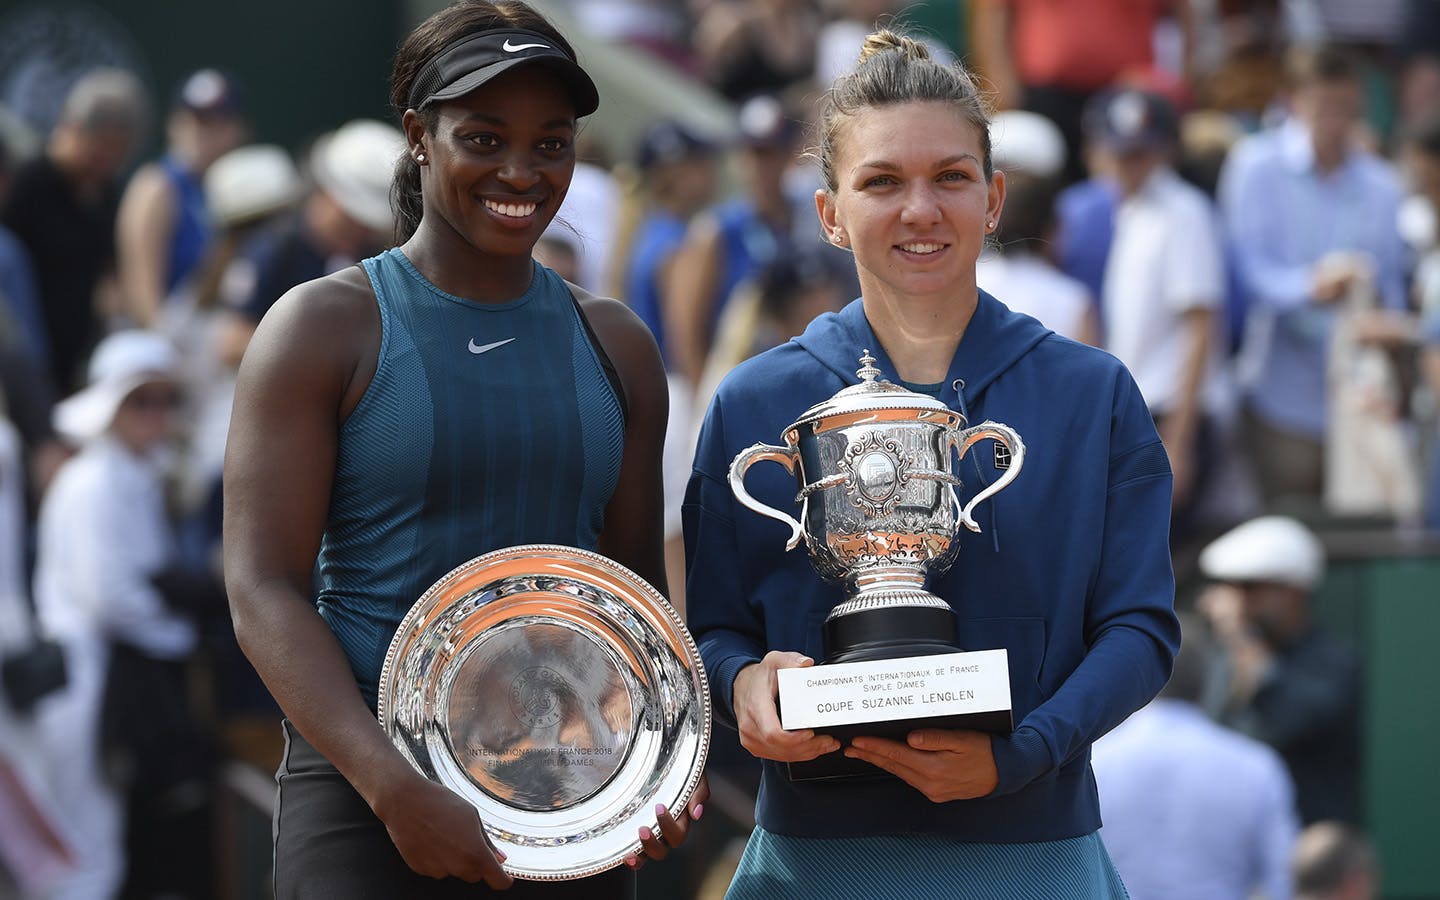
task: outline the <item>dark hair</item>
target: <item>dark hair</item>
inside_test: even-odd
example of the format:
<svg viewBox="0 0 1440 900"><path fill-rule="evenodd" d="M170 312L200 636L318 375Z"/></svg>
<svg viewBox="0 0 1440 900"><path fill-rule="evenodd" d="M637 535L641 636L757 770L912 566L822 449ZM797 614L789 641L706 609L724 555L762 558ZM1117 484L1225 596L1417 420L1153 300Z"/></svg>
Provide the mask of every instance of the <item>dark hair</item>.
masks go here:
<svg viewBox="0 0 1440 900"><path fill-rule="evenodd" d="M455 41L467 35L502 28L523 29L540 33L552 40L573 60L576 55L571 45L545 17L520 0L462 0L433 14L418 25L403 42L397 52L390 81L390 102L397 116L401 118L406 111L412 83L426 63ZM413 235L423 214L419 164L406 152L398 160L391 191L391 199L396 221L396 244L402 244ZM432 104L418 112L428 132L433 133L439 118L436 107Z"/></svg>
<svg viewBox="0 0 1440 900"><path fill-rule="evenodd" d="M784 318L803 293L817 286L834 285L838 290L844 282L844 274L839 261L845 259L843 254L836 253L835 249L824 244L806 244L793 248L791 252L779 255L757 273L755 280L761 310L767 315L776 319Z"/></svg>
<svg viewBox="0 0 1440 900"><path fill-rule="evenodd" d="M833 168L836 139L845 118L863 109L920 101L939 101L953 104L979 131L983 153L983 170L987 181L993 174L988 112L975 79L962 65L945 66L931 59L928 48L912 38L884 28L867 36L855 70L837 79L827 94L818 126L818 158L827 189L834 191L839 185Z"/></svg>
<svg viewBox="0 0 1440 900"><path fill-rule="evenodd" d="M1292 87L1320 83L1332 83L1341 82L1359 84L1363 81L1364 68L1358 58L1348 50L1334 46L1307 47L1293 49L1286 59L1286 71Z"/></svg>

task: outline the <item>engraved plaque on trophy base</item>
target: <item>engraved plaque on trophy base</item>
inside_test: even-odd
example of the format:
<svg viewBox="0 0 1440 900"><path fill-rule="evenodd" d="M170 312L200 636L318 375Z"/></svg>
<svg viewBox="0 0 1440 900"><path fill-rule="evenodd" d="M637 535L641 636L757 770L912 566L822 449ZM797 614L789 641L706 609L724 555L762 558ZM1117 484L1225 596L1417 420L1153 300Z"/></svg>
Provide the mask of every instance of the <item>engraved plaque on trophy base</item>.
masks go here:
<svg viewBox="0 0 1440 900"><path fill-rule="evenodd" d="M972 651L953 650L922 656L905 655L854 662L830 663L778 671L781 723L787 731L807 728L836 737L842 744L842 750L809 761L789 764L789 777L797 781L864 775L887 775L869 763L843 756L843 747L853 737L866 735L903 741L910 731L929 728L974 730L1008 734L1013 728L1006 649Z"/></svg>

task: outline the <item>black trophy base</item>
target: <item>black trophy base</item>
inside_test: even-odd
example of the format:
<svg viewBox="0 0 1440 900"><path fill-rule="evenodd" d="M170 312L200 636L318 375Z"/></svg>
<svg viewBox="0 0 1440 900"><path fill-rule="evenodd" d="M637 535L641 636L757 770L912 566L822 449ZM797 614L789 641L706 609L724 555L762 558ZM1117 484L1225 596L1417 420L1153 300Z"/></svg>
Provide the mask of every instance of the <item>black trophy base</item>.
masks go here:
<svg viewBox="0 0 1440 900"><path fill-rule="evenodd" d="M859 736L874 736L904 742L910 732L921 729L975 730L998 734L1008 734L1013 730L1012 715L1010 709L980 713L878 722L828 729L824 732L842 742L840 750L807 761L787 764L787 773L790 781L805 781L860 777L891 778L895 776L865 761L846 757L843 751L852 738Z"/></svg>
<svg viewBox="0 0 1440 900"><path fill-rule="evenodd" d="M816 666L965 652L957 644L955 616L949 609L924 606L903 606L860 611L826 621L824 628L826 659ZM903 742L911 731L922 729L974 730L1007 735L1014 729L1011 709L984 712L890 720L830 727L821 731L840 740L841 749L812 760L786 764L790 781L807 781L846 778L891 778L896 777L867 762L846 757L843 750L854 736L874 736Z"/></svg>

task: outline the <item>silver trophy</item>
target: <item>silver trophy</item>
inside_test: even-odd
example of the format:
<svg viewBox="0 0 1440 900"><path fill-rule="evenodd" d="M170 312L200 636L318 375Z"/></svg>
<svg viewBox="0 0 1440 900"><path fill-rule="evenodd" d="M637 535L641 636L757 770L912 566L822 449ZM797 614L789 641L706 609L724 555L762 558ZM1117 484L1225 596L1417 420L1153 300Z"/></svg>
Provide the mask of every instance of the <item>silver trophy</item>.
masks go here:
<svg viewBox="0 0 1440 900"><path fill-rule="evenodd" d="M395 633L380 676L378 715L389 737L418 771L452 789L476 808L492 843L508 855L503 867L514 877L533 880L573 880L621 864L627 854L640 852L639 828L658 829L657 802L679 816L699 783L709 745L711 715L708 682L694 642L675 610L641 577L605 556L571 547L539 544L502 549L475 558L441 578L410 609Z"/></svg>
<svg viewBox="0 0 1440 900"><path fill-rule="evenodd" d="M757 444L736 455L728 475L733 492L745 507L790 526L789 550L804 541L815 569L827 581L844 584L847 597L828 614L824 624L825 678L816 674L821 668L781 671L781 723L787 728L813 727L843 740L861 734L898 736L916 727L972 727L1006 731L1010 726L1008 675L1002 651L955 666L954 660L935 662L929 658L960 651L954 613L947 602L926 590L927 577L945 573L957 556L959 529L981 530L971 514L975 507L1010 484L1022 469L1026 448L1014 429L990 421L968 428L965 417L933 398L878 379L880 373L867 349L860 360L859 383L810 408L783 432L784 446ZM1009 454L1008 469L962 507L954 467L977 442L991 438ZM745 473L762 459L782 464L797 477L799 518L755 500L744 486ZM869 767L836 754L790 768L795 779L857 774Z"/></svg>

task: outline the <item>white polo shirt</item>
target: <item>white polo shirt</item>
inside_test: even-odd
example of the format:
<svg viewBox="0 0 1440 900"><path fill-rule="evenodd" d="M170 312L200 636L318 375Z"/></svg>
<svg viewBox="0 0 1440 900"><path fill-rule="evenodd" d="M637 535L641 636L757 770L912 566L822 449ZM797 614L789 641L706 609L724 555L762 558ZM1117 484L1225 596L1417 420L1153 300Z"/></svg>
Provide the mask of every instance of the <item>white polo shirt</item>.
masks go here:
<svg viewBox="0 0 1440 900"><path fill-rule="evenodd" d="M1034 317L1047 327L1072 339L1081 340L1085 332L1086 316L1092 304L1089 292L1083 283L1065 274L1042 258L1032 253L1012 252L1002 254L986 251L977 262L976 273L977 285L1015 311Z"/></svg>
<svg viewBox="0 0 1440 900"><path fill-rule="evenodd" d="M1225 266L1217 216L1210 198L1166 167L1155 171L1140 192L1123 200L1116 214L1114 237L1106 266L1102 294L1107 350L1120 359L1134 376L1148 406L1156 414L1169 412L1175 405L1188 349L1181 323L1184 313L1199 308L1219 308L1225 289ZM1217 326L1202 386L1202 406L1211 408L1222 399L1212 393L1218 389L1219 331Z"/></svg>

